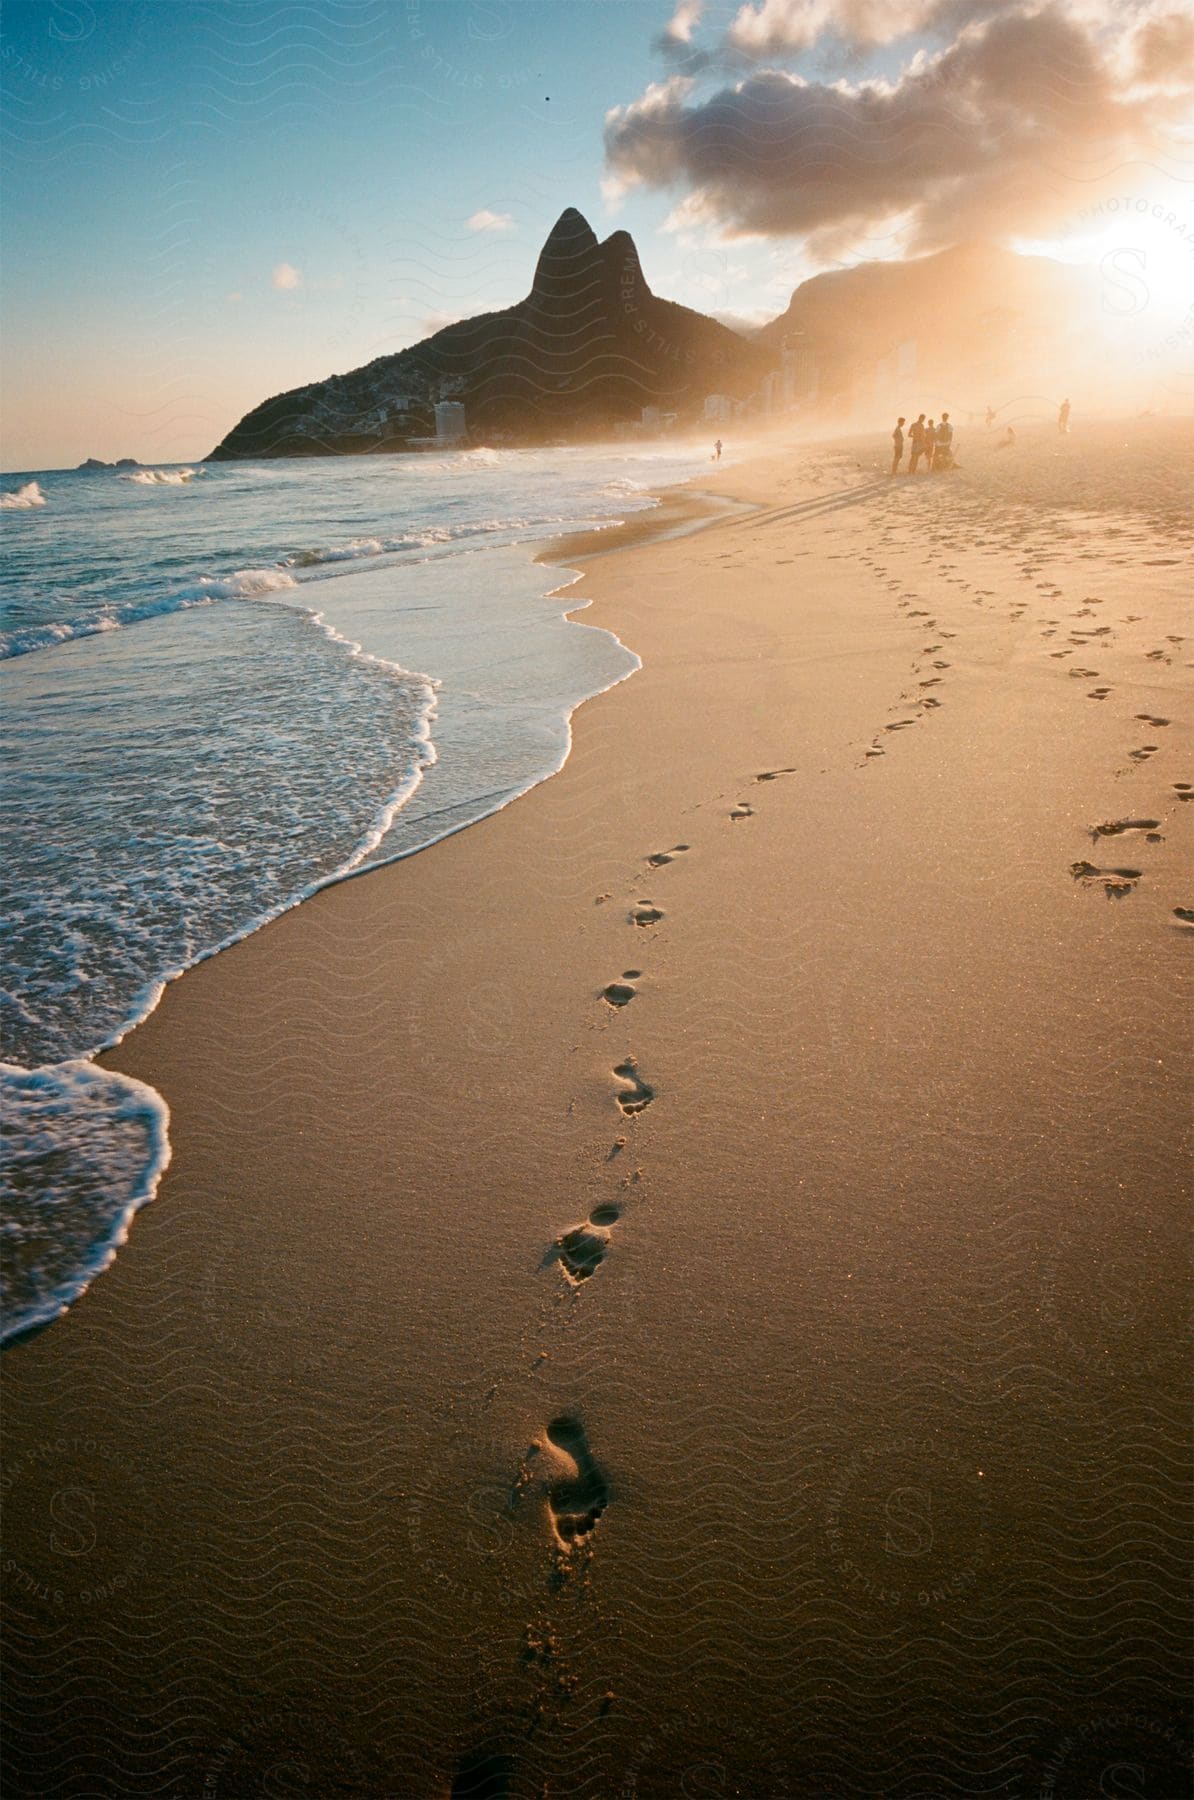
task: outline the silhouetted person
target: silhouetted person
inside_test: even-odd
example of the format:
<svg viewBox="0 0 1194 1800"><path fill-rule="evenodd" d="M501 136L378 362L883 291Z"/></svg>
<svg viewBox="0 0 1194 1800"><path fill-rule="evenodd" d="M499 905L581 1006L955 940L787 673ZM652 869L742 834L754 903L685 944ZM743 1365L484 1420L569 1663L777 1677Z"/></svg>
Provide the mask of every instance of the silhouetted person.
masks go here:
<svg viewBox="0 0 1194 1800"><path fill-rule="evenodd" d="M895 428L892 433L893 455L890 473L893 477L898 473L903 454L904 444L904 438L903 427L906 421L902 415L898 420Z"/></svg>
<svg viewBox="0 0 1194 1800"><path fill-rule="evenodd" d="M985 423L988 430L994 422L996 415L994 409L987 405L985 416Z"/></svg>
<svg viewBox="0 0 1194 1800"><path fill-rule="evenodd" d="M926 433L925 416L922 412L909 428L909 443L910 449L909 474L915 474L920 458L926 454Z"/></svg>
<svg viewBox="0 0 1194 1800"><path fill-rule="evenodd" d="M934 464L936 445L936 430L934 422L930 419L926 424L925 429L924 444L927 472L932 472Z"/></svg>
<svg viewBox="0 0 1194 1800"><path fill-rule="evenodd" d="M1059 433L1068 434L1071 408L1070 403L1067 397L1060 406L1058 417L1058 427Z"/></svg>
<svg viewBox="0 0 1194 1800"><path fill-rule="evenodd" d="M723 446L720 438L715 441L714 450L714 460L717 461L721 460L722 450Z"/></svg>
<svg viewBox="0 0 1194 1800"><path fill-rule="evenodd" d="M936 428L935 445L932 466L934 470L947 470L953 467L953 456L952 451L953 431L948 412L943 412L941 419Z"/></svg>

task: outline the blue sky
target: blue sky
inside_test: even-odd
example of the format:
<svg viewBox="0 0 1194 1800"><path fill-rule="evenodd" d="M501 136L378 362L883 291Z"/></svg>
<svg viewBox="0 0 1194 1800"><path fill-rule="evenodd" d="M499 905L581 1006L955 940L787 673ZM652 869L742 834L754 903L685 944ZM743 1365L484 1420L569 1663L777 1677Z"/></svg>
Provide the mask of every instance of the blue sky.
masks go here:
<svg viewBox="0 0 1194 1800"><path fill-rule="evenodd" d="M709 310L732 307L770 314L786 305L796 255L764 245L738 252L681 244L658 229L671 207L667 195L632 196L615 211L601 200L605 109L634 100L661 71L651 46L672 8L655 0L356 0L351 4L195 4L174 0L15 0L3 10L3 366L7 396L2 458L6 469L68 465L88 454L156 461L203 456L247 408L272 393L413 343L447 319L512 302L526 292L539 243L564 205L579 205L601 235L620 224L634 231L656 290ZM487 230L467 222L487 212L501 223Z"/></svg>

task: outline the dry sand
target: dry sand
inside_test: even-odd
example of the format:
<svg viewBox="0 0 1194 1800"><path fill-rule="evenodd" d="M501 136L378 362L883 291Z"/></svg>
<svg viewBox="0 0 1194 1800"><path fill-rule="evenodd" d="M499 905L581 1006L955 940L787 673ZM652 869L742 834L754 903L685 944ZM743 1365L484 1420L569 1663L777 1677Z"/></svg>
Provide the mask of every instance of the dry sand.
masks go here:
<svg viewBox="0 0 1194 1800"><path fill-rule="evenodd" d="M184 978L109 1062L159 1087L173 1110L174 1164L115 1265L66 1318L7 1357L8 1792L31 1795L702 1796L1188 1794L1187 1348L1189 1020L1194 749L1188 701L1191 429L1155 422L1024 437L1014 457L963 431L954 476L888 482L878 452L796 450L716 473L719 490L753 506L687 536L635 543L595 559L578 592L646 661L642 673L579 711L565 770L502 813L406 862L330 890Z"/></svg>

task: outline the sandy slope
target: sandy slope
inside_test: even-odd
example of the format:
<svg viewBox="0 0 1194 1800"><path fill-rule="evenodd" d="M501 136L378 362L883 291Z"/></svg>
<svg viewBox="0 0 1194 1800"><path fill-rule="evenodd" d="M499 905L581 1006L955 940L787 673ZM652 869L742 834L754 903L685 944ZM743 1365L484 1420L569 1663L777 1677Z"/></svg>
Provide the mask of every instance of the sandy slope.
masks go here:
<svg viewBox="0 0 1194 1800"><path fill-rule="evenodd" d="M15 1792L381 1795L1086 1795L1127 1767L1144 1793L1189 1792L1185 1342L1189 969L1194 760L1181 597L1192 549L1182 498L1194 433L1156 424L1026 437L1012 459L970 433L949 480L886 482L870 456L800 450L720 473L720 486L758 510L595 560L582 589L647 666L579 713L567 768L514 807L406 863L328 892L182 980L111 1062L161 1088L173 1109L174 1165L115 1266L63 1322L8 1357L8 1733Z"/></svg>

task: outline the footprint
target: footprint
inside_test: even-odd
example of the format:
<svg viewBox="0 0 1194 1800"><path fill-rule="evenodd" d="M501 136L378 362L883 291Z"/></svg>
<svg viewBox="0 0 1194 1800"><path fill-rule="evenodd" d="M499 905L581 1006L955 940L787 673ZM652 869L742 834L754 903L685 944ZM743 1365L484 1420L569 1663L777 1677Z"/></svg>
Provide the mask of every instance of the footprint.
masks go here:
<svg viewBox="0 0 1194 1800"><path fill-rule="evenodd" d="M632 1116L642 1112L655 1099L655 1090L638 1076L636 1060L629 1056L625 1061L615 1067L613 1074L629 1085L616 1096L619 1107L625 1115Z"/></svg>
<svg viewBox="0 0 1194 1800"><path fill-rule="evenodd" d="M1119 898L1131 893L1135 885L1142 877L1144 871L1129 868L1099 869L1085 860L1070 865L1071 876L1087 884L1101 884L1108 897Z"/></svg>
<svg viewBox="0 0 1194 1800"><path fill-rule="evenodd" d="M1194 907L1180 907L1173 908L1174 916L1186 924L1194 925Z"/></svg>
<svg viewBox="0 0 1194 1800"><path fill-rule="evenodd" d="M570 1282L577 1287L591 1277L601 1265L608 1254L611 1237L610 1227L620 1218L620 1208L612 1203L603 1203L593 1209L586 1223L569 1229L550 1247L541 1266L546 1267L558 1262Z"/></svg>
<svg viewBox="0 0 1194 1800"><path fill-rule="evenodd" d="M796 772L795 768L787 767L779 769L763 772L757 775L754 779L758 783L775 780L786 774Z"/></svg>
<svg viewBox="0 0 1194 1800"><path fill-rule="evenodd" d="M611 1007L620 1008L629 1003L636 995L638 989L624 982L620 983L616 982L608 985L602 990L601 996Z"/></svg>
<svg viewBox="0 0 1194 1800"><path fill-rule="evenodd" d="M1170 720L1167 718L1145 714L1134 715L1137 720L1144 722L1155 728L1160 728L1170 725Z"/></svg>
<svg viewBox="0 0 1194 1800"><path fill-rule="evenodd" d="M1151 755L1157 751L1158 746L1152 745L1146 745L1128 753L1131 760L1139 762L1147 760Z"/></svg>
<svg viewBox="0 0 1194 1800"><path fill-rule="evenodd" d="M1194 785L1185 782L1173 783L1173 791L1177 794L1179 801L1191 800L1194 799Z"/></svg>
<svg viewBox="0 0 1194 1800"><path fill-rule="evenodd" d="M547 1438L553 1449L573 1463L574 1473L553 1483L548 1492L548 1505L555 1535L563 1546L568 1547L587 1538L592 1532L609 1503L609 1487L592 1455L583 1426L578 1418L561 1414L547 1428Z"/></svg>
<svg viewBox="0 0 1194 1800"><path fill-rule="evenodd" d="M676 855L685 852L690 848L687 844L680 844L672 847L668 852L653 853L646 858L649 867L658 868L666 865L673 861Z"/></svg>
<svg viewBox="0 0 1194 1800"><path fill-rule="evenodd" d="M644 900L639 902L630 915L631 922L640 927L650 927L659 922L665 915L662 910L649 901Z"/></svg>
<svg viewBox="0 0 1194 1800"><path fill-rule="evenodd" d="M739 802L730 812L729 816L732 821L753 817L753 809L747 802Z"/></svg>
<svg viewBox="0 0 1194 1800"><path fill-rule="evenodd" d="M1154 835L1159 829L1160 821L1149 819L1127 819L1102 823L1091 828L1092 838L1117 836L1130 831L1140 831Z"/></svg>
<svg viewBox="0 0 1194 1800"><path fill-rule="evenodd" d="M898 731L914 724L917 721L910 719L907 719L886 725L883 729L888 732Z"/></svg>
<svg viewBox="0 0 1194 1800"><path fill-rule="evenodd" d="M1100 701L1105 699L1112 691L1109 687L1104 687L1089 691L1087 696Z"/></svg>

